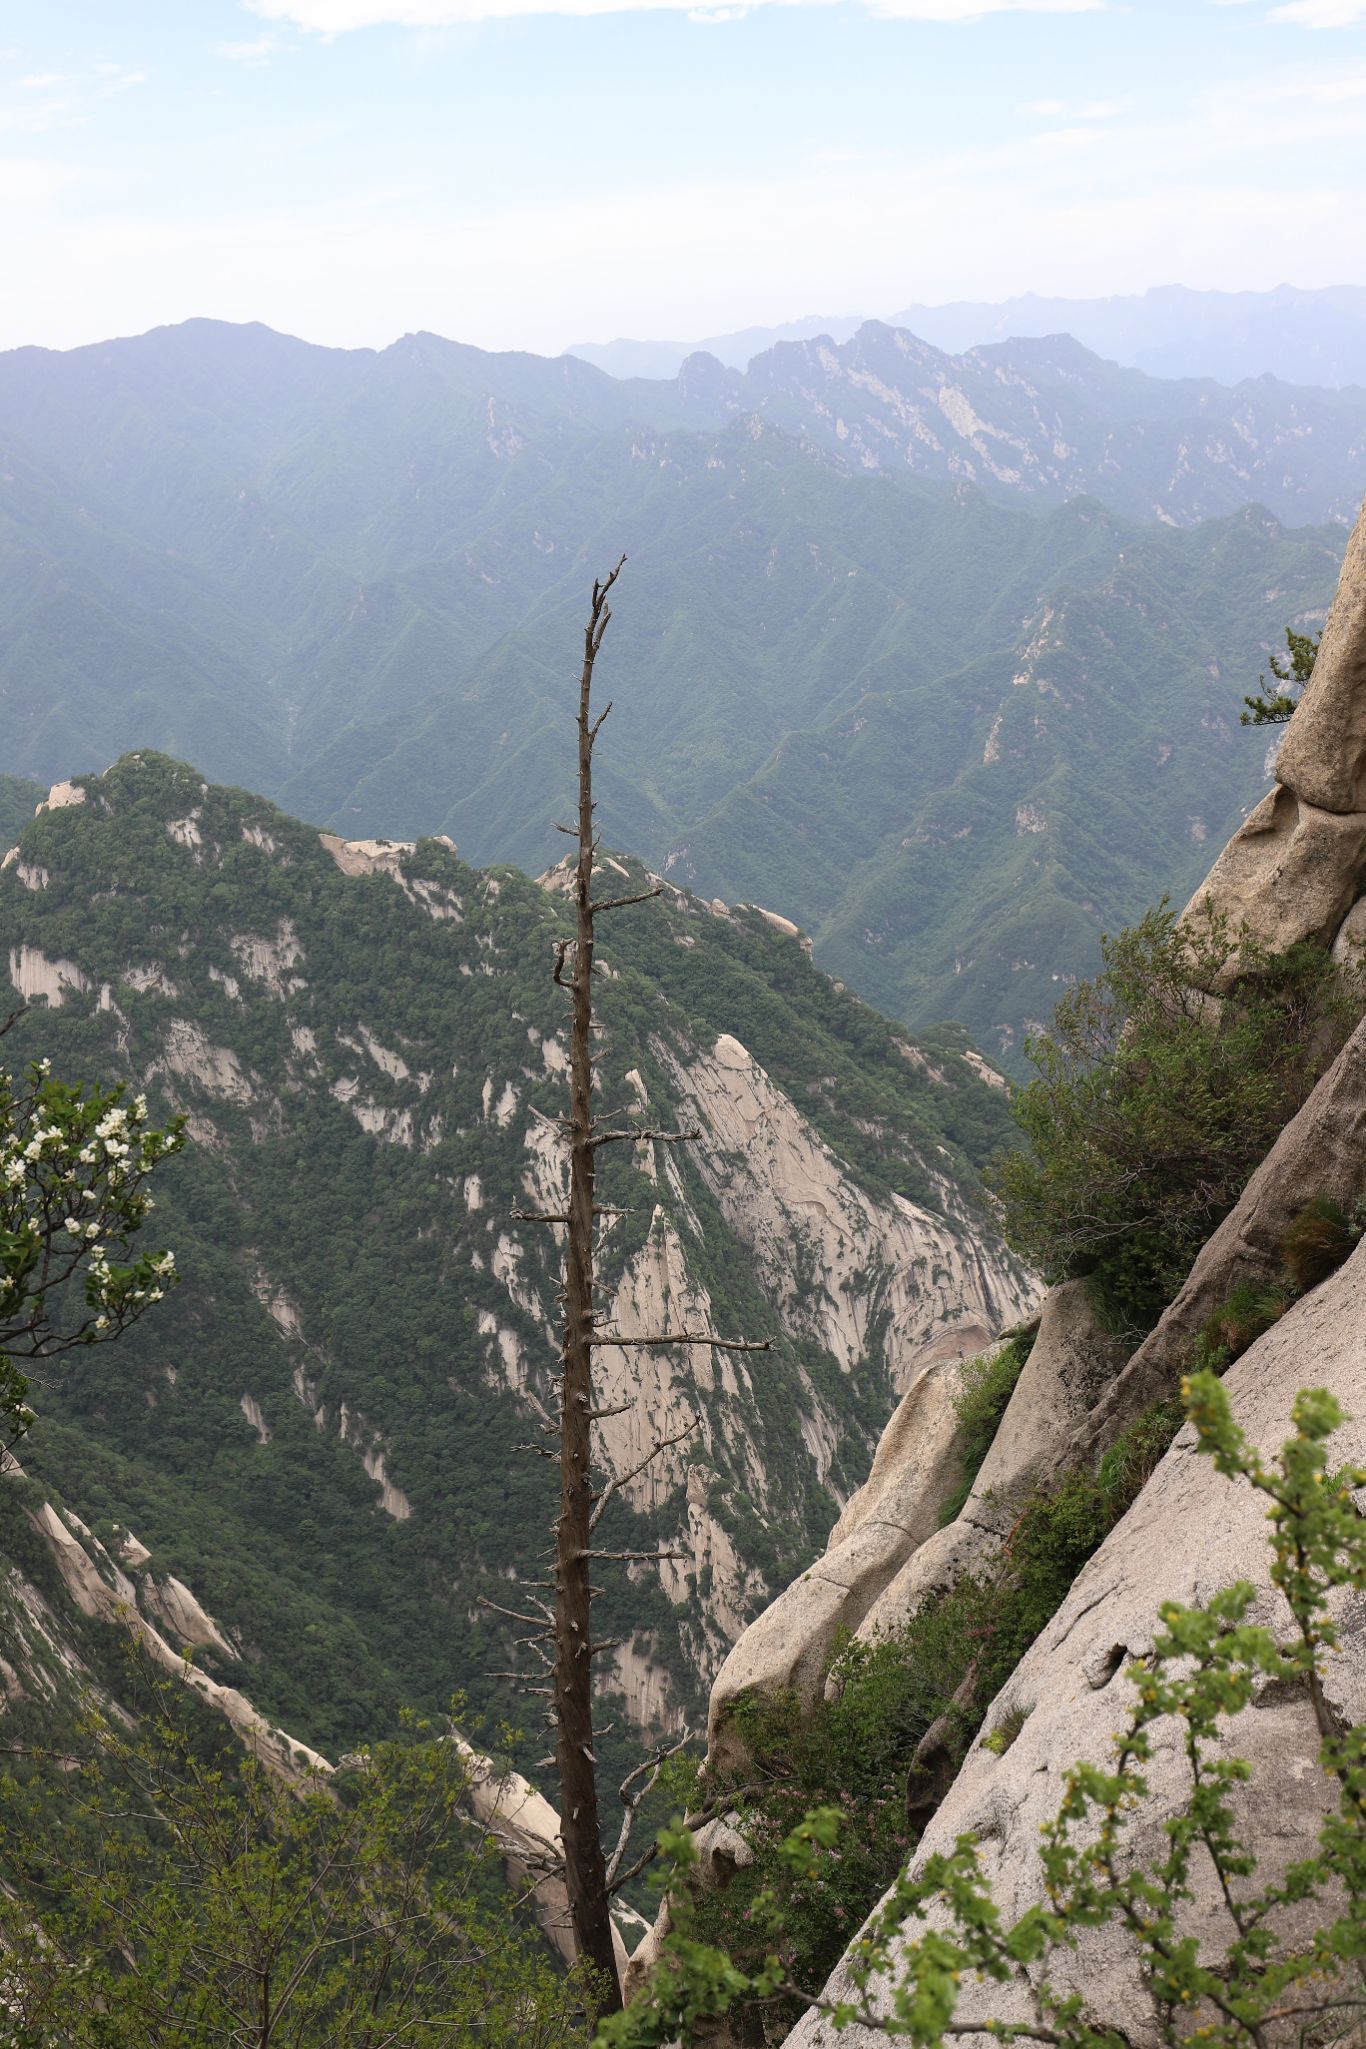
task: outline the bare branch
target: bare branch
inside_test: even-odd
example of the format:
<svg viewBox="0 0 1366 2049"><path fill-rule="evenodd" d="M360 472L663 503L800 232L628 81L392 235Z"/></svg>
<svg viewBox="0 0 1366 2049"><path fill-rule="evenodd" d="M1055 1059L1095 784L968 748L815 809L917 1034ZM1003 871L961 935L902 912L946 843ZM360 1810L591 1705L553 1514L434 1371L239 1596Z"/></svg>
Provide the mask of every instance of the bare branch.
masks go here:
<svg viewBox="0 0 1366 2049"><path fill-rule="evenodd" d="M700 1128L672 1132L646 1127L639 1127L595 1133L589 1142L594 1148L617 1142L641 1143L651 1141L670 1143L696 1142L702 1135Z"/></svg>
<svg viewBox="0 0 1366 2049"><path fill-rule="evenodd" d="M604 1488L591 1515L589 1523L590 1534L595 1530L612 1496L640 1474L665 1450L682 1442L700 1427L700 1419L694 1416L684 1428L670 1437L658 1439L648 1453L633 1467L624 1473L612 1476Z"/></svg>
<svg viewBox="0 0 1366 2049"><path fill-rule="evenodd" d="M478 1596L476 1605L513 1620L524 1623L538 1629L551 1619L549 1611L543 1607L540 1616L526 1614L503 1606L484 1596Z"/></svg>
<svg viewBox="0 0 1366 2049"><path fill-rule="evenodd" d="M773 1341L724 1340L710 1333L692 1333L685 1331L660 1333L642 1336L626 1336L595 1332L589 1342L595 1347L620 1348L703 1346L730 1352L770 1352Z"/></svg>
<svg viewBox="0 0 1366 2049"><path fill-rule="evenodd" d="M625 1810L616 1846L608 1860L606 1869L609 1892L614 1889L614 1884L624 1856L637 1812L657 1782L663 1763L683 1748L690 1739L690 1733L686 1727L677 1742L656 1752L654 1757L635 1767L622 1782L619 1791ZM636 1793L631 1791L632 1785L643 1778L645 1782Z"/></svg>
<svg viewBox="0 0 1366 2049"><path fill-rule="evenodd" d="M590 903L590 913L594 915L603 912L641 903L659 897L663 892L661 884L644 891Z"/></svg>
<svg viewBox="0 0 1366 2049"><path fill-rule="evenodd" d="M665 1562L686 1560L688 1553L672 1551L647 1552L630 1550L610 1551L596 1549L585 1549L575 1554L576 1558L596 1561L609 1560L635 1562Z"/></svg>

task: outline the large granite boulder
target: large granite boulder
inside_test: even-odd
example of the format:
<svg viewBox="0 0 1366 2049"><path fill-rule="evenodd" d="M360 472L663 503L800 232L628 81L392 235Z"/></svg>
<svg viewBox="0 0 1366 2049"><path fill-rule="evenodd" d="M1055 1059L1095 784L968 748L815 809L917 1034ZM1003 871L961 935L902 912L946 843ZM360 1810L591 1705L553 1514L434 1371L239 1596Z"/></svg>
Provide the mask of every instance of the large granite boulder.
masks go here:
<svg viewBox="0 0 1366 2049"><path fill-rule="evenodd" d="M1188 921L1205 906L1228 918L1231 932L1245 931L1271 953L1282 952L1306 938L1331 945L1358 896L1366 857L1366 811L1339 814L1311 806L1282 784L1264 797L1226 846L1184 915ZM1220 988L1229 987L1239 971L1236 955L1220 977Z"/></svg>
<svg viewBox="0 0 1366 2049"><path fill-rule="evenodd" d="M1056 1284L1045 1297L1036 1339L989 1450L958 1518L918 1546L869 1610L857 1633L865 1641L893 1631L906 1622L927 1596L990 1564L1036 1482L1055 1464L1058 1446L1082 1426L1101 1392L1123 1368L1127 1348L1099 1326L1083 1280Z"/></svg>
<svg viewBox="0 0 1366 2049"><path fill-rule="evenodd" d="M1295 791L1303 801L1325 811L1345 814L1366 811L1366 511L1364 507L1348 545L1334 601L1324 628L1312 678L1286 734L1275 768L1278 780Z"/></svg>
<svg viewBox="0 0 1366 2049"><path fill-rule="evenodd" d="M882 1436L869 1480L847 1506L822 1557L786 1589L739 1637L716 1676L709 1703L708 1756L721 1769L742 1763L746 1748L734 1720L735 1703L743 1694L791 1692L808 1705L818 1697L826 1666L840 1630L855 1630L908 1556L935 1531L961 1471L961 1429L954 1404L961 1380L961 1362L944 1360L926 1368L906 1393Z"/></svg>
<svg viewBox="0 0 1366 2049"><path fill-rule="evenodd" d="M1269 1580L1265 1500L1244 1483L1221 1478L1184 1428L1134 1505L1079 1575L1066 1601L1023 1659L987 1714L992 1728L1015 1708L1029 1713L1004 1755L974 1747L917 1847L912 1869L965 1833L976 1836L996 1900L1009 1921L1043 1895L1038 1849L1040 1825L1058 1811L1064 1772L1078 1758L1105 1762L1132 1693L1124 1668L1151 1650L1161 1601L1200 1603L1238 1578L1257 1586L1253 1619L1282 1636L1289 1628L1288 1608ZM1366 1459L1366 1248L1364 1244L1338 1273L1299 1303L1231 1368L1226 1381L1239 1422L1266 1456L1290 1434L1292 1401L1301 1386L1326 1386L1355 1417L1338 1436L1334 1457L1359 1463ZM1264 1881L1312 1850L1330 1792L1316 1762L1319 1738L1309 1698L1268 1685L1230 1726L1227 1749L1252 1763L1252 1778L1238 1794L1242 1832L1256 1845ZM1152 2003L1127 1935L1109 1927L1081 1933L1076 1950L1050 1963L1054 1982L1083 1994L1097 2023L1138 2049L1159 2041ZM1186 1800L1189 1782L1178 1730L1163 1742L1159 1724L1145 1801L1131 1823L1130 1845L1147 1860L1162 1855L1164 1821ZM1359 1595L1341 1605L1341 1649L1326 1662L1325 1685L1333 1716L1346 1724L1366 1720L1366 1600ZM1234 1933L1211 1871L1184 1912L1188 1931L1220 1949ZM886 2037L857 2026L838 2032L813 2013L787 2039L800 2049L875 2049ZM1023 2000L976 1982L964 1986L957 2021L1024 2020ZM838 1970L826 1991L837 1998L846 1988Z"/></svg>

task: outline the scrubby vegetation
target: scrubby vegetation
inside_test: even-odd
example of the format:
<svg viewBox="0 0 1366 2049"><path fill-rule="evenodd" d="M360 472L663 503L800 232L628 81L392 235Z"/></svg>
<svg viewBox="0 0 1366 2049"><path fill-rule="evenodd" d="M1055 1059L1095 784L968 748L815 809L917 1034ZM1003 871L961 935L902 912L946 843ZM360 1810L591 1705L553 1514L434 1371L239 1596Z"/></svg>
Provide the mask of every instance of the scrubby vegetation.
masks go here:
<svg viewBox="0 0 1366 2049"><path fill-rule="evenodd" d="M470 2049L568 2049L585 2037L580 1982L556 1970L531 1931L498 1894L495 1844L467 1815L468 1771L461 1752L436 1727L410 1723L401 1736L349 1759L343 1773L284 1782L238 1748L178 1683L157 1674L131 1645L122 1696L137 1717L100 1713L93 1701L65 1748L28 1746L0 1782L0 1933L5 1957L3 2041L13 2049L210 2049L227 2042L258 2049Z"/></svg>
<svg viewBox="0 0 1366 2049"><path fill-rule="evenodd" d="M1101 1305L1136 1332L1151 1324L1187 1274L1197 1250L1235 1203L1250 1174L1345 1039L1359 1011L1356 993L1321 949L1305 942L1276 957L1216 916L1181 925L1166 904L1104 946L1104 971L1065 995L1048 1030L1030 1044L1038 1078L1016 1093L1015 1110L1026 1144L1001 1158L993 1171L1011 1242L1051 1279L1088 1275ZM1236 986L1222 1002L1205 993L1232 978Z"/></svg>
<svg viewBox="0 0 1366 2049"><path fill-rule="evenodd" d="M902 1628L872 1643L848 1640L832 1660L825 1693L805 1718L794 1698L753 1696L736 1713L750 1761L728 1784L689 1788L712 1803L732 1797L749 1856L723 1889L707 1891L689 1915L694 1934L753 1970L774 1938L789 1979L804 1985L820 1984L906 1859L913 1842L921 1781L942 1785L977 1739L986 1710L1037 1635L1060 1606L1080 1569L1140 1492L1182 1421L1182 1405L1175 1401L1147 1411L1110 1449L1095 1476L1076 1470L1026 1501L997 1565L927 1599ZM792 1831L816 1808L841 1816L839 1851L812 1868L792 1861L785 1850ZM759 2000L743 2010L755 2042L778 2042L801 2004ZM991 1374L982 1370L971 1380L965 1403L987 1417ZM1020 1730L1006 1721L985 1736L990 1746L1005 1748ZM927 1737L933 1742L933 1764L921 1764Z"/></svg>

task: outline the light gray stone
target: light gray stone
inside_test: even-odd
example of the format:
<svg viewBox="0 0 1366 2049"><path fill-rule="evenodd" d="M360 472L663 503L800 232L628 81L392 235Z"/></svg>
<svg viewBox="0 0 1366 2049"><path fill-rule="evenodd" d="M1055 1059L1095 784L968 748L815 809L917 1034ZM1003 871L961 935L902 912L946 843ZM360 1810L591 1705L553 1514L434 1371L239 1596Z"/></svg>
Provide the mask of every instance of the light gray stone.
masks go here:
<svg viewBox="0 0 1366 2049"><path fill-rule="evenodd" d="M1361 896L1347 915L1339 929L1332 948L1332 959L1339 967L1351 972L1366 972L1366 896Z"/></svg>
<svg viewBox="0 0 1366 2049"><path fill-rule="evenodd" d="M1084 1281L1055 1284L1044 1299L1037 1336L991 1446L958 1518L913 1551L858 1627L857 1635L866 1642L902 1627L927 1597L990 1564L1037 1479L1052 1467L1059 1443L1082 1424L1103 1388L1119 1373L1125 1359L1125 1347L1097 1324Z"/></svg>
<svg viewBox="0 0 1366 2049"><path fill-rule="evenodd" d="M1289 1611L1270 1581L1265 1500L1244 1483L1221 1479L1184 1428L1139 1498L1078 1577L1068 1597L987 1712L988 1728L1013 1707L1031 1711L1004 1755L973 1748L917 1848L912 1870L966 1832L976 1836L995 1898L1008 1922L1043 1896L1038 1851L1040 1825L1058 1811L1064 1773L1078 1758L1104 1762L1132 1697L1124 1666L1151 1651L1161 1601L1202 1603L1235 1579L1249 1579L1257 1590L1252 1619L1283 1635ZM1366 1248L1364 1244L1335 1276L1303 1299L1231 1368L1226 1381L1237 1419L1264 1455L1272 1455L1290 1433L1293 1398L1303 1385L1328 1387L1353 1417L1335 1441L1336 1460L1366 1460ZM1312 1849L1330 1793L1316 1762L1319 1742L1309 1701L1266 1689L1229 1727L1228 1750L1249 1760L1253 1775L1237 1799L1241 1829L1257 1850L1265 1882ZM1081 1992L1095 2021L1141 2049L1159 2040L1154 2013L1128 1937L1108 1928L1081 1932L1076 1950L1051 1960L1053 1982ZM1146 1799L1131 1821L1128 1842L1147 1861L1163 1853L1163 1823L1184 1801L1189 1783L1181 1744L1158 1724ZM1349 1723L1366 1719L1366 1601L1355 1595L1339 1607L1340 1649L1327 1660L1326 1685L1336 1714ZM1185 1911L1185 1928L1218 1954L1234 1932L1210 1871ZM787 2039L800 2049L876 2049L886 2037L858 2027L839 2032L809 2014ZM1025 2019L1023 2001L973 1981L963 1988L959 2022ZM1320 1917L1312 1905L1276 1922L1279 1933L1301 1934ZM849 1989L838 1970L826 1991L836 1998Z"/></svg>
<svg viewBox="0 0 1366 2049"><path fill-rule="evenodd" d="M1207 909L1228 919L1231 937L1242 929L1269 951L1280 952L1307 938L1331 945L1356 898L1366 854L1366 809L1343 813L1316 807L1282 784L1268 793L1230 840L1184 912L1183 921L1191 924ZM1229 987L1239 971L1236 955L1217 982L1218 992Z"/></svg>
<svg viewBox="0 0 1366 2049"><path fill-rule="evenodd" d="M1366 810L1366 506L1349 541L1334 602L1326 622L1311 681L1287 729L1276 763L1276 777L1306 802L1327 811L1346 813Z"/></svg>
<svg viewBox="0 0 1366 2049"><path fill-rule="evenodd" d="M723 1768L743 1762L744 1745L733 1719L734 1704L743 1693L791 1691L807 1705L816 1699L839 1630L855 1630L908 1556L935 1531L960 1469L961 1432L954 1403L962 1372L960 1362L943 1361L926 1368L903 1398L881 1439L869 1480L845 1508L824 1555L793 1583L742 1633L723 1663L711 1691L707 1755Z"/></svg>
<svg viewBox="0 0 1366 2049"><path fill-rule="evenodd" d="M963 1511L968 1519L1004 1535L1011 1527L1021 1504L1037 1480L1052 1464L1059 1438L1081 1422L1124 1365L1128 1348L1098 1324L1085 1281L1075 1280L1053 1286L1043 1304L1039 1332Z"/></svg>

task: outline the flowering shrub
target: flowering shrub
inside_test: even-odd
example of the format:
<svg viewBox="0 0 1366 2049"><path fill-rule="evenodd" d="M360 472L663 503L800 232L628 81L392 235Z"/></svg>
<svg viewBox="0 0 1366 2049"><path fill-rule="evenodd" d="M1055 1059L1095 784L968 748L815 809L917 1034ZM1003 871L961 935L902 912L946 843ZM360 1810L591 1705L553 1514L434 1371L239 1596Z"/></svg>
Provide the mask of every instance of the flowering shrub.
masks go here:
<svg viewBox="0 0 1366 2049"><path fill-rule="evenodd" d="M123 1086L102 1090L55 1080L47 1059L30 1065L22 1081L0 1068L0 1430L12 1445L33 1423L27 1366L79 1346L105 1342L120 1335L177 1282L173 1253L133 1250L133 1242L154 1205L146 1184L156 1166L184 1145L183 1118L173 1118L164 1130L151 1126L144 1095L127 1102Z"/></svg>

